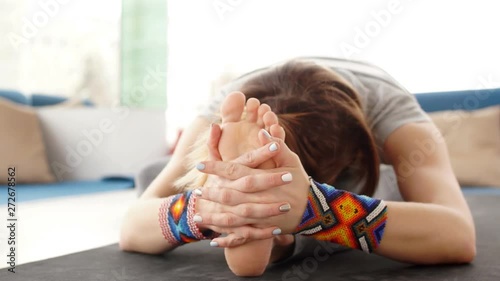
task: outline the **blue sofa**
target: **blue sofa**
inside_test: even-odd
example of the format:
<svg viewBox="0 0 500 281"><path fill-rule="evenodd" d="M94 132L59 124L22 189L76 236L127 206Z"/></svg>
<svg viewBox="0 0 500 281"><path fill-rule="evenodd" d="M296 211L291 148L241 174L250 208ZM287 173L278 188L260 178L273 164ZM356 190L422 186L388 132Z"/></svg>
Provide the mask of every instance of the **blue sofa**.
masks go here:
<svg viewBox="0 0 500 281"><path fill-rule="evenodd" d="M31 107L50 106L55 105L66 102L68 99L65 97L51 95L47 95L42 93L33 93L29 96L26 96L21 93L17 91L11 90L4 90L0 89L0 98L4 98L16 103L24 105L33 106ZM80 103L84 106L88 106L90 107L95 105L89 100L87 99Z"/></svg>
<svg viewBox="0 0 500 281"><path fill-rule="evenodd" d="M134 188L134 178L143 166L153 160L167 155L168 149L165 139L165 114L163 110L150 110L116 107L111 108L82 106L84 107L49 107L63 101L61 98L46 98L42 95L35 94L27 97L16 91L0 90L0 98L7 99L15 103L32 107L37 114L43 137L48 163L58 181L47 184L17 184L17 201L28 201L40 199ZM90 154L78 154L78 149L83 145L91 148ZM111 132L100 130L104 121L110 124ZM7 186L0 184L0 193L7 194ZM58 173L53 167L66 167Z"/></svg>
<svg viewBox="0 0 500 281"><path fill-rule="evenodd" d="M500 105L500 88L495 89L484 89L478 90L456 91L443 92L425 93L415 94L416 97L421 107L427 112L432 112L448 110L475 110L487 107L489 106Z"/></svg>
<svg viewBox="0 0 500 281"><path fill-rule="evenodd" d="M459 91L439 92L415 94L415 96L422 108L428 113L433 112L449 110L464 110L471 111L491 106L500 105L500 88L494 89L487 89L473 90ZM461 190L465 193L491 193L500 194L500 188L473 187L469 186L463 186Z"/></svg>

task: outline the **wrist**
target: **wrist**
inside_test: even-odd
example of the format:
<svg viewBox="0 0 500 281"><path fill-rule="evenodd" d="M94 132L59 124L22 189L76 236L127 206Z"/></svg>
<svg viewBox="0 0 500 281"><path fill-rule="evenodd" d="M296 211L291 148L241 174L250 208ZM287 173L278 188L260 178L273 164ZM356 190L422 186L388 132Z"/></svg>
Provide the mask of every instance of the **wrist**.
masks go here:
<svg viewBox="0 0 500 281"><path fill-rule="evenodd" d="M381 200L355 194L344 190L338 190L327 184L322 184L310 179L311 184L309 193L307 206L300 223L296 230L297 233L308 236L312 236L319 240L324 240L353 248L362 250L369 253L374 251L379 245L383 234L387 218L387 208L385 202Z"/></svg>
<svg viewBox="0 0 500 281"><path fill-rule="evenodd" d="M210 239L215 237L219 234L209 231L205 232L198 227L193 219L195 215L196 198L190 190L186 192L165 198L159 209L159 221L163 236L168 241L173 245L183 244L193 242L204 239Z"/></svg>

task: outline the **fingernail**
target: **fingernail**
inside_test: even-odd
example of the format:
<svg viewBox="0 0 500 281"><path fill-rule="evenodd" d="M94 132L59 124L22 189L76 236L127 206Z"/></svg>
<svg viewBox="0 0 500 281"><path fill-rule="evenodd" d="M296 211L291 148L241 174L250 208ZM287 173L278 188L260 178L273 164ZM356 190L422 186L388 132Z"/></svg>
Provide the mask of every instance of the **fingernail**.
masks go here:
<svg viewBox="0 0 500 281"><path fill-rule="evenodd" d="M293 177L291 173L287 173L283 175L282 174L281 179L285 182L291 182L293 178Z"/></svg>
<svg viewBox="0 0 500 281"><path fill-rule="evenodd" d="M202 222L202 217L199 215L197 214L193 216L193 221L196 222Z"/></svg>
<svg viewBox="0 0 500 281"><path fill-rule="evenodd" d="M261 130L265 136L266 138L271 139L272 137L267 130L263 129L261 129Z"/></svg>
<svg viewBox="0 0 500 281"><path fill-rule="evenodd" d="M269 146L269 151L273 152L277 150L278 148L278 147L276 143L274 143Z"/></svg>
<svg viewBox="0 0 500 281"><path fill-rule="evenodd" d="M284 204L280 206L279 205L279 210L282 212L287 212L291 209L291 205L287 203L285 204Z"/></svg>
<svg viewBox="0 0 500 281"><path fill-rule="evenodd" d="M196 165L196 169L200 170L204 170L205 168L205 164L201 163L199 163Z"/></svg>
<svg viewBox="0 0 500 281"><path fill-rule="evenodd" d="M192 192L197 196L202 196L202 191L200 189L196 189Z"/></svg>
<svg viewBox="0 0 500 281"><path fill-rule="evenodd" d="M282 233L281 229L279 228L275 229L272 231L273 236L274 235L278 235Z"/></svg>
<svg viewBox="0 0 500 281"><path fill-rule="evenodd" d="M210 244L211 247L218 247L219 244L215 241L211 241Z"/></svg>

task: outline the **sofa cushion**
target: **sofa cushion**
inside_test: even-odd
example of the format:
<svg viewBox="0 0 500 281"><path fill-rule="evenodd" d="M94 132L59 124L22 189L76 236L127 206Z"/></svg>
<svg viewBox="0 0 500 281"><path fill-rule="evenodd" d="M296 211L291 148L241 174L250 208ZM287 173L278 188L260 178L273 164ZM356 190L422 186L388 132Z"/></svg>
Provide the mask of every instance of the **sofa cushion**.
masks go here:
<svg viewBox="0 0 500 281"><path fill-rule="evenodd" d="M65 97L51 95L37 94L35 93L31 95L31 105L36 107L41 106L46 106L57 105L66 102L68 99Z"/></svg>
<svg viewBox="0 0 500 281"><path fill-rule="evenodd" d="M433 112L449 110L467 110L469 111L476 110L496 105L500 105L500 88L494 89L486 89L470 90L458 91L442 92L424 93L414 94L421 107L427 112Z"/></svg>
<svg viewBox="0 0 500 281"><path fill-rule="evenodd" d="M4 99L6 99L10 101L18 104L29 105L30 103L29 99L21 93L16 91L10 90L0 90L0 97Z"/></svg>
<svg viewBox="0 0 500 281"><path fill-rule="evenodd" d="M451 164L459 182L462 185L495 186L500 187L500 106L494 106L474 111L446 111L430 113L429 115L437 126L443 135L449 151Z"/></svg>
<svg viewBox="0 0 500 281"><path fill-rule="evenodd" d="M17 186L16 197L16 202L24 202L36 200L72 196L78 196L103 192L108 192L120 190L126 190L131 188L134 186L134 182L132 178L104 178L101 180L69 181L65 181L53 183L39 184L20 184ZM7 186L3 185L0 185L0 191L7 195Z"/></svg>
<svg viewBox="0 0 500 281"><path fill-rule="evenodd" d="M54 182L55 179L49 167L45 152L45 148L41 131L36 113L31 109L25 106L20 106L0 98L0 183L7 184L7 169L10 167L15 167L16 177L16 183L43 183Z"/></svg>
<svg viewBox="0 0 500 281"><path fill-rule="evenodd" d="M96 180L110 175L121 176L135 176L144 165L154 159L165 156L168 148L165 139L165 113L161 110L139 110L122 107L114 107L110 108L98 107L94 108L82 107L70 108L58 105L36 108L45 141L48 160L54 174L59 181L86 180Z"/></svg>

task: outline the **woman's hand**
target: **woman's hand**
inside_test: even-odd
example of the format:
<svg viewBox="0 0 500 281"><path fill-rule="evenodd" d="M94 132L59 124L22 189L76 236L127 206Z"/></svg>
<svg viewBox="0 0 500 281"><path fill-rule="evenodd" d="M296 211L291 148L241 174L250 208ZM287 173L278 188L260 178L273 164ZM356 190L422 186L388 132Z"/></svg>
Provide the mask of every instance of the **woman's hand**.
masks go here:
<svg viewBox="0 0 500 281"><path fill-rule="evenodd" d="M205 212L199 209L200 225L218 232L230 233L227 237L217 238L212 241L218 245L223 247L240 245L250 240L269 238L276 234L293 233L301 219L306 205L309 185L308 178L297 155L291 151L281 139L271 137L261 130L259 138L267 143L262 147L244 154L231 162L213 161L204 161L197 166L201 172L218 176L219 180L216 184L212 183L202 188L199 198L216 204L212 212ZM272 158L278 168L266 170L256 169L259 164ZM269 229L274 226L274 231L261 231Z"/></svg>
<svg viewBox="0 0 500 281"><path fill-rule="evenodd" d="M264 239L269 237L272 232L278 228L274 226L270 226L266 228L260 228L249 231L253 227L244 225L234 228L199 224L201 231L208 229L216 232L225 233L238 238L245 237L252 240ZM198 213L218 215L223 214L231 220L232 214L228 209L228 207L213 201L204 200L203 198L198 198L196 206L196 212ZM218 148L219 142L222 132L221 127L217 124L212 124L207 144L208 150L208 161L222 161ZM245 183L245 177L235 181L222 178L215 175L209 175L203 186L211 186L215 187L228 186L238 186ZM267 150L269 153L258 153L258 157L250 161L256 165L248 164L248 166L253 168L270 158L276 151ZM271 176L276 186L284 184L281 178L284 173L277 173ZM276 212L273 214L267 213L263 215L264 217L281 214L281 212ZM221 190L220 196L224 202L225 191ZM201 216L197 215L196 220L202 220ZM239 208L245 208L243 201ZM231 222L223 224L231 227ZM234 163L240 162L237 158ZM263 178L263 174L257 178ZM261 150L267 149L262 146ZM274 209L278 211L279 207ZM271 175L264 175L268 177ZM269 178L267 182L269 185ZM249 156L253 157L253 154Z"/></svg>

